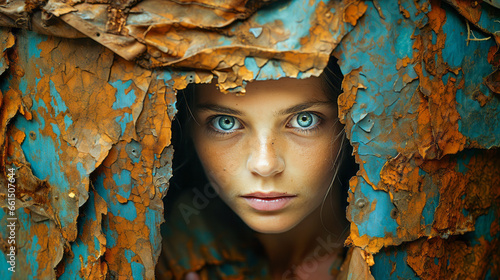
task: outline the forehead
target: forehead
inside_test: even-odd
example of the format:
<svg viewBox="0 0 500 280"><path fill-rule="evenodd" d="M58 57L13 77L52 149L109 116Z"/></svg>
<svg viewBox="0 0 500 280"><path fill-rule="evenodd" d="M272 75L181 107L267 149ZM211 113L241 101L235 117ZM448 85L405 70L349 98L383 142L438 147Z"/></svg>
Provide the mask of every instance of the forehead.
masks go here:
<svg viewBox="0 0 500 280"><path fill-rule="evenodd" d="M271 103L285 106L298 103L320 101L327 101L331 98L326 94L320 78L314 77L305 79L301 79L283 78L278 80L256 81L249 83L246 87L246 92L244 95L226 94L220 93L214 84L206 84L198 86L197 91L196 103L220 104L229 104L241 106L255 104L267 104Z"/></svg>

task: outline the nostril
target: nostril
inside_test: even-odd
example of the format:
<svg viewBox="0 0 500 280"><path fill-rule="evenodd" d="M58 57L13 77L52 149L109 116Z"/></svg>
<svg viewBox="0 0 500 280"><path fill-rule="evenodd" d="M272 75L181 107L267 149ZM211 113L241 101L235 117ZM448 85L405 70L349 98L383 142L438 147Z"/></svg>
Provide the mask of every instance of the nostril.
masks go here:
<svg viewBox="0 0 500 280"><path fill-rule="evenodd" d="M276 141L276 138L270 135L263 135L260 137L254 138L250 143L250 153L248 158L247 165L248 170L254 174L259 176L266 177L273 176L280 173L284 170L285 166L283 158L281 157L281 153Z"/></svg>
<svg viewBox="0 0 500 280"><path fill-rule="evenodd" d="M281 157L274 155L262 155L255 157L250 157L247 164L248 168L252 173L263 177L267 177L274 176L284 171L285 165L283 160Z"/></svg>

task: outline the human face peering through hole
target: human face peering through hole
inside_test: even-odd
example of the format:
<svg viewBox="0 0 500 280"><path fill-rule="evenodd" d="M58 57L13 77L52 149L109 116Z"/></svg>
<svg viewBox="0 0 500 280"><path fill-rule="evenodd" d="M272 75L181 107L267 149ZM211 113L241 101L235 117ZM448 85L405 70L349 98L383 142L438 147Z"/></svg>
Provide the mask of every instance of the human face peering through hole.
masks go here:
<svg viewBox="0 0 500 280"><path fill-rule="evenodd" d="M200 86L196 98L193 110L195 121L192 128L194 145L209 181L224 202L252 229L261 233L283 233L293 228L320 206L332 182L334 174L334 163L340 147L336 138L341 129L337 116L336 103L331 101L321 84L321 78L314 77L306 79L295 79L285 78L277 80L251 82L246 88L247 92L244 96L226 95L220 93L213 84Z"/></svg>

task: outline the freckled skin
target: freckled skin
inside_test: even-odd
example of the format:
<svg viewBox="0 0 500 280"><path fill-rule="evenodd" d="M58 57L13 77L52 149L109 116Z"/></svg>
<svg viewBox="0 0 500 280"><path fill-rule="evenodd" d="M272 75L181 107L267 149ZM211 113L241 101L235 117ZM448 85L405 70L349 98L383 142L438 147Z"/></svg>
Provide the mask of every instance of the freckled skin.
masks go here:
<svg viewBox="0 0 500 280"><path fill-rule="evenodd" d="M196 119L193 125L193 139L198 154L209 180L222 199L248 226L260 233L282 233L288 231L305 219L320 206L334 175L333 166L338 149L334 139L340 128L337 122L336 104L330 102L320 85L320 78L310 78L305 80L289 79L282 79L275 81L258 81L250 83L247 87L247 93L243 96L220 93L213 85L203 85L197 96L193 111ZM240 196L255 192L277 192L297 195L284 208L276 211L257 211ZM234 116L241 125L229 133L214 132L212 118L218 115ZM306 131L292 126L301 112L310 112L318 116L320 120L314 128ZM240 115L225 113L209 109L197 109L206 104L214 105L239 111ZM304 110L282 113L286 110L300 104L313 104Z"/></svg>

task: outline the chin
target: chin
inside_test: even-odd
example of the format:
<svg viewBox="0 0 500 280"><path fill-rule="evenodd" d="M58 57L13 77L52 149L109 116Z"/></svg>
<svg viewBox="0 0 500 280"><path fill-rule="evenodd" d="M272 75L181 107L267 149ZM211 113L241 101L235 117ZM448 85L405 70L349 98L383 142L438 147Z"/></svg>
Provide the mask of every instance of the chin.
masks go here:
<svg viewBox="0 0 500 280"><path fill-rule="evenodd" d="M276 221L276 218L272 219L258 219L250 221L244 221L251 229L257 232L265 234L277 234L284 233L294 228L298 223L291 223L283 221Z"/></svg>
<svg viewBox="0 0 500 280"><path fill-rule="evenodd" d="M251 228L255 231L264 234L279 234L287 232L290 229L281 229L259 228Z"/></svg>

